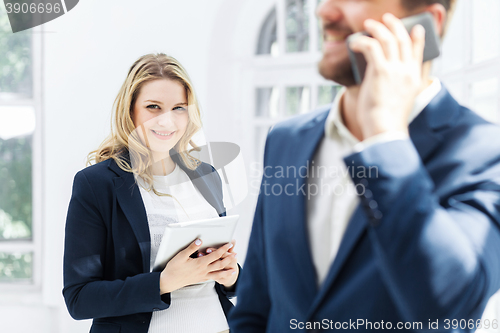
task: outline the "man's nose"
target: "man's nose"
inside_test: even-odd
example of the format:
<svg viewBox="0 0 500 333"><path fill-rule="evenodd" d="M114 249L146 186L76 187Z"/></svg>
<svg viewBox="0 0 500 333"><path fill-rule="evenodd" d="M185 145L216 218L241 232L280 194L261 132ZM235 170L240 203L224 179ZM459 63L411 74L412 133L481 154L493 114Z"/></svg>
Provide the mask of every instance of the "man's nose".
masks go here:
<svg viewBox="0 0 500 333"><path fill-rule="evenodd" d="M321 3L317 6L316 13L317 17L321 19L324 22L332 21L336 21L340 19L342 15L341 9L340 9L338 0L324 0L320 2Z"/></svg>

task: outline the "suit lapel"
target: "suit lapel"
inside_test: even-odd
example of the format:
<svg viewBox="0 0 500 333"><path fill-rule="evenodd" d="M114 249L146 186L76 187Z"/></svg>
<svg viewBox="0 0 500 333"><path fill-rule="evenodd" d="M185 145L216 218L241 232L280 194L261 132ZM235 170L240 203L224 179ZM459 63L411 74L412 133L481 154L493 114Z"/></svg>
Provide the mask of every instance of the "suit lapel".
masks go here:
<svg viewBox="0 0 500 333"><path fill-rule="evenodd" d="M307 211L306 196L297 193L297 195L291 196L286 196L286 214L289 218L289 224L286 230L287 238L293 242L290 248L291 256L295 262L296 270L304 295L310 297L311 303L314 296L317 292L316 283L316 275L312 260L308 238L307 225ZM288 165L292 165L298 170L302 170L309 165L319 144L324 136L324 130L325 122L328 112L323 112L311 121L307 122L299 131L298 135L294 136L296 139L293 145L293 153L286 154L288 161ZM307 190L307 177L296 177L297 189L304 185L304 190Z"/></svg>
<svg viewBox="0 0 500 333"><path fill-rule="evenodd" d="M134 175L119 168L117 164L112 160L109 167L120 176L114 178L115 191L118 203L130 224L135 235L140 248L143 262L143 272L150 272L150 257L151 247L149 230L146 212L142 198L138 187L135 182Z"/></svg>
<svg viewBox="0 0 500 333"><path fill-rule="evenodd" d="M409 126L410 137L422 160L425 164L427 159L438 146L442 139L442 135L441 130L453 125L458 118L460 111L460 106L452 97L444 86L436 96L415 119Z"/></svg>

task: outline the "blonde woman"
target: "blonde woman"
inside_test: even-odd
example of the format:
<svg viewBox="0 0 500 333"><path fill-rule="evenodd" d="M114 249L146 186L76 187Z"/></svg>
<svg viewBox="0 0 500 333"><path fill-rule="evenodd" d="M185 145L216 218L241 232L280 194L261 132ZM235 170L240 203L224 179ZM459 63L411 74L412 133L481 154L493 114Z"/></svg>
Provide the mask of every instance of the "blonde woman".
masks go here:
<svg viewBox="0 0 500 333"><path fill-rule="evenodd" d="M228 332L226 317L233 304L227 299L233 296L239 273L233 242L204 253L198 253L202 240L196 240L173 258L161 272L154 272L152 268L165 226L170 223L225 215L220 177L212 166L201 162L189 154L189 148L196 147L191 139L201 126L199 107L191 82L184 68L173 58L163 54L151 54L139 58L132 66L115 100L112 132L96 151L89 154L89 166L76 174L67 216L64 258L64 297L71 316L76 319L94 318L91 332L148 332L205 332L209 333Z"/></svg>

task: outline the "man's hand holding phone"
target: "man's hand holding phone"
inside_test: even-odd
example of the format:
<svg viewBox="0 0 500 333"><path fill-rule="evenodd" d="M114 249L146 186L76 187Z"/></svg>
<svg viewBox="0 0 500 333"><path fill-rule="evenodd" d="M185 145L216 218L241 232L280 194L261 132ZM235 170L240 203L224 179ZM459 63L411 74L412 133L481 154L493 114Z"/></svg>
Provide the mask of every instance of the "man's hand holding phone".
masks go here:
<svg viewBox="0 0 500 333"><path fill-rule="evenodd" d="M410 36L401 21L392 14L388 13L382 17L382 23L371 19L366 20L364 24L366 31L373 37L361 36L350 43L350 48L355 52L362 53L366 59L367 66L364 78L361 84L358 99L357 118L362 131L363 139L387 132L399 132L408 133L408 118L416 97L422 88L422 67L425 42L425 29L420 25L416 25L411 31Z"/></svg>

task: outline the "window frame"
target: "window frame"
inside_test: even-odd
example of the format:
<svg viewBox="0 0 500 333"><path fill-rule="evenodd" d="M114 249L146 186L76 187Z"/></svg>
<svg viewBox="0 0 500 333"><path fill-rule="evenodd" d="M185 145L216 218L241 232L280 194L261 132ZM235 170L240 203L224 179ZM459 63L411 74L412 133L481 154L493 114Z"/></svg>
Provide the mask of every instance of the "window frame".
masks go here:
<svg viewBox="0 0 500 333"><path fill-rule="evenodd" d="M35 129L32 135L32 236L31 240L10 240L0 241L0 252L32 252L32 276L31 280L9 281L0 281L0 293L4 296L10 294L15 294L20 295L24 292L32 293L41 291L42 281L42 248L43 230L42 226L43 212L42 213L43 201L42 193L43 185L43 152L42 83L42 62L44 30L42 26L38 26L31 29L32 37L32 71L33 87L32 98L0 100L0 106L28 106L33 108L35 112Z"/></svg>
<svg viewBox="0 0 500 333"><path fill-rule="evenodd" d="M462 40L463 46L461 55L464 59L463 64L460 68L455 68L451 70L445 70L442 65L446 58L447 49L442 47L444 55L434 61L433 66L432 75L439 78L446 87L447 83L451 86L460 87L451 92L454 98L461 104L470 108L474 111L476 111L472 101L471 90L474 83L494 78L497 79L500 87L500 54L479 62L474 62L473 55L473 49L474 45L473 36L474 15L470 15L474 10L474 5L473 1L467 0L459 0L450 24L456 23L458 19L464 20L458 23L463 27L464 34ZM497 96L497 118L500 124L500 92ZM456 17L460 5L464 15ZM500 17L500 12L496 14ZM444 38L446 41L446 34Z"/></svg>
<svg viewBox="0 0 500 333"><path fill-rule="evenodd" d="M319 47L320 33L318 27L318 20L315 13L319 4L318 0L307 0L308 15L309 47L308 51L300 52L286 52L287 35L285 25L287 0L277 0L271 3L265 14L259 27L255 32L257 39L256 46L260 44L261 31L272 11L276 11L277 32L276 30L278 50L277 54L258 54L258 49L256 48L250 61L253 79L248 89L251 95L249 99L250 103L249 107L250 113L247 119L252 129L250 136L250 145L253 149L252 159L260 163L263 158L263 147L256 147L257 137L257 128L265 126L271 126L290 117L285 115L286 111L286 88L299 86L310 87L310 112L318 107L318 94L319 86L336 86L337 84L323 78L317 71L317 64L323 54ZM268 88L275 87L279 90L278 113L277 118L256 117L256 103L257 88Z"/></svg>

